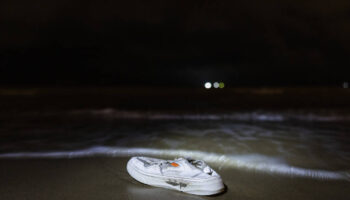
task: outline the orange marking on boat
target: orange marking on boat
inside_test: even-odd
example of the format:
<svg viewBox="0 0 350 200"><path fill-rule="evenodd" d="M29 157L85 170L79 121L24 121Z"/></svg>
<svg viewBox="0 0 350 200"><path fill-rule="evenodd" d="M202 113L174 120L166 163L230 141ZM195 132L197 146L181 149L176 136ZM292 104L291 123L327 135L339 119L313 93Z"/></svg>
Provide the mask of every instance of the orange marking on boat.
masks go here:
<svg viewBox="0 0 350 200"><path fill-rule="evenodd" d="M178 164L174 162L173 162L170 164L174 167L179 167L179 164Z"/></svg>

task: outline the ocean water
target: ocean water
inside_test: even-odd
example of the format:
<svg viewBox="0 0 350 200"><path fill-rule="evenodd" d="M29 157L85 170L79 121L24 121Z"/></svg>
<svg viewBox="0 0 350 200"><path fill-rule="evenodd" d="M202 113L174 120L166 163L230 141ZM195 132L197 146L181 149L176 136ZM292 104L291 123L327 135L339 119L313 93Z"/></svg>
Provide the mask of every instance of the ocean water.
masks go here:
<svg viewBox="0 0 350 200"><path fill-rule="evenodd" d="M102 156L113 157L141 155L167 158L182 157L190 157L204 160L217 168L232 168L259 173L268 173L282 176L301 177L316 179L350 180L350 115L334 110L330 110L314 112L302 110L296 111L258 111L202 114L192 113L178 114L162 112L156 113L141 111L126 111L107 108L105 109L92 109L36 112L32 111L25 111L1 112L0 117L0 159L29 159L33 158L52 159L73 159L81 157L93 157Z"/></svg>

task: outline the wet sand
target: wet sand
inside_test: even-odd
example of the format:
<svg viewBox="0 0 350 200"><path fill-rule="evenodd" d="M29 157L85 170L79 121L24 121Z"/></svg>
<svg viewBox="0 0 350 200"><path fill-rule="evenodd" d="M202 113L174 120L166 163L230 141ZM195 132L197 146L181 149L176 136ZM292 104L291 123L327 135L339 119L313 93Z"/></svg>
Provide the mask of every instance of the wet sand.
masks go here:
<svg viewBox="0 0 350 200"><path fill-rule="evenodd" d="M203 89L127 89L113 88L65 89L49 88L47 89L26 89L22 90L6 89L0 90L0 109L2 113L0 121L9 126L3 126L0 132L5 146L5 150L10 148L13 142L22 144L21 149L29 151L34 145L36 149L55 149L54 143L50 143L50 136L46 142L39 141L40 146L35 146L35 140L32 146L19 141L31 138L36 139L45 138L47 134L53 135L52 141L61 139L65 142L77 141L81 143L82 135L74 136L79 131L87 137L95 131L103 130L110 134L114 133L116 121L95 118L83 117L66 118L61 116L45 116L50 111L69 111L98 109L117 110L137 110L171 113L175 112L204 113L243 110L272 109L283 110L304 109L319 110L330 108L349 114L350 90L331 88L309 88L241 89L228 89L207 91ZM276 199L293 200L300 199L335 200L350 199L350 182L337 180L323 180L308 178L294 177L228 168L220 168L213 166L222 177L228 189L225 193L211 197L196 196L160 188L156 188L139 183L130 177L125 168L128 158L124 157L91 157L89 158L59 159L0 159L0 200L12 200L33 199L37 200L74 199L78 200L103 199L225 199L245 200L266 199L272 200ZM36 111L27 115L25 111ZM90 123L98 125L92 126L90 131ZM56 129L64 126L67 129ZM151 123L144 126L151 127ZM53 124L55 129L50 129Z"/></svg>
<svg viewBox="0 0 350 200"><path fill-rule="evenodd" d="M222 177L227 187L227 191L219 195L208 197L191 195L175 191L144 185L132 179L128 174L125 168L128 158L126 157L115 157L111 158L103 157L95 158L55 159L0 159L0 200L14 200L31 199L42 200L49 199L53 200L58 199L83 199L85 200L94 199L166 199L170 200L177 199L233 199L237 200L242 199L248 200L263 199L282 199L286 200L291 199L315 199L319 200L326 199L334 199L341 200L350 199L350 181L319 180L308 178L291 177L241 170L226 168L219 169L217 166L213 166Z"/></svg>

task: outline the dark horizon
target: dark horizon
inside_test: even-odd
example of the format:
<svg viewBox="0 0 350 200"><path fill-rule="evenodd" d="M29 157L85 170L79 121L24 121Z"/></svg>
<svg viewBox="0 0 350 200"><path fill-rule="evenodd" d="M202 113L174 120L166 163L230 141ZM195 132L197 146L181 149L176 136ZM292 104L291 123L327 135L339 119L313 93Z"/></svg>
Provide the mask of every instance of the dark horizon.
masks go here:
<svg viewBox="0 0 350 200"><path fill-rule="evenodd" d="M348 14L349 6L346 1L337 1L331 5L325 1L301 2L259 1L248 2L242 1L213 1L199 0L170 2L160 1L110 1L106 2L90 1L43 1L39 0L32 2L18 0L0 2L0 85L10 86L19 85L128 85L195 87L200 86L206 81L223 81L232 86L333 86L340 87L345 82L349 81L350 66L350 44L347 38L350 33L348 26L350 18Z"/></svg>

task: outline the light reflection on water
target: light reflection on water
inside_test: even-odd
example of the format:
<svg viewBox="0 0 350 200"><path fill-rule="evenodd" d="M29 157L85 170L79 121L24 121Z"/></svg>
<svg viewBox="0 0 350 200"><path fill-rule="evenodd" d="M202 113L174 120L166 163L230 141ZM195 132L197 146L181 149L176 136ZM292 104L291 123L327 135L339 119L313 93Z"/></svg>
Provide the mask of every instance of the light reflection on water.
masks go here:
<svg viewBox="0 0 350 200"><path fill-rule="evenodd" d="M290 120L286 120L291 114L286 115L281 113L276 116L258 117L248 120L244 118L236 118L240 114L222 115L184 115L180 118L173 117L178 115L163 115L164 118L148 113L134 113L127 118L117 110L92 110L81 112L42 113L18 113L12 117L0 116L4 122L1 129L3 137L0 143L1 157L61 157L98 156L147 155L173 157L180 156L189 156L203 159L223 167L232 167L258 171L321 178L327 178L346 179L350 170L350 149L348 145L350 141L350 127L343 116L337 116L334 112L332 118L316 117L312 113L313 120ZM256 114L246 114L242 116L256 116ZM226 116L236 116L235 120ZM124 117L118 117L119 113ZM335 121L341 117L341 121Z"/></svg>

